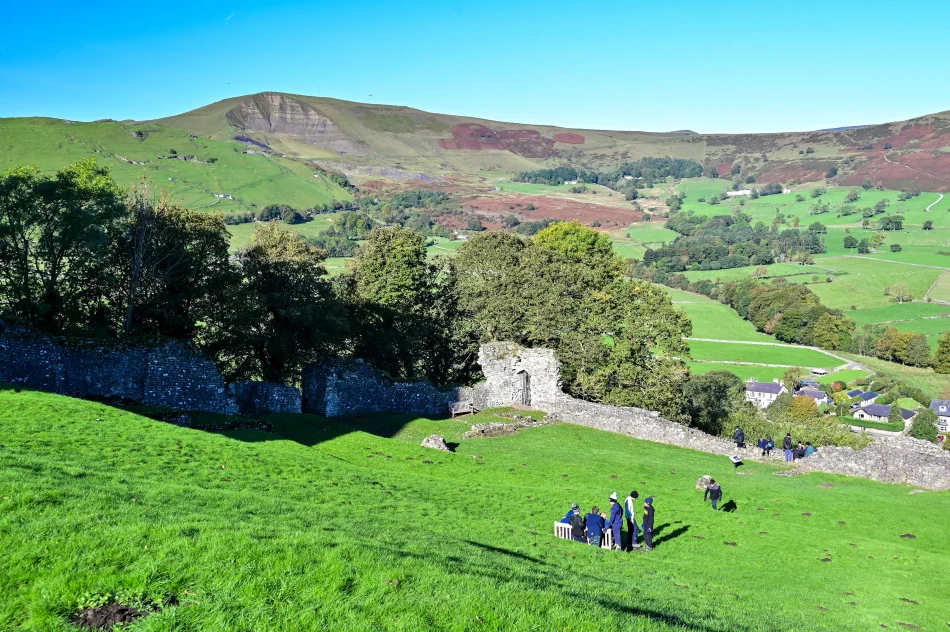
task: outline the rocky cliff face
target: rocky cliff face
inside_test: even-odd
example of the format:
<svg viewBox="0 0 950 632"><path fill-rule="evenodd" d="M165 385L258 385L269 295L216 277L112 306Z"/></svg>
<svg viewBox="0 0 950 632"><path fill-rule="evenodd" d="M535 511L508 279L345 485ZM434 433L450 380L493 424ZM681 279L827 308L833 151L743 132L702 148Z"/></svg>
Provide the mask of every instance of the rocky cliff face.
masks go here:
<svg viewBox="0 0 950 632"><path fill-rule="evenodd" d="M311 106L282 94L259 94L244 100L237 106L227 112L226 117L229 123L247 133L263 133L293 138L318 149L328 149L342 155L349 154L364 154L370 151L368 145L360 139L350 137L338 126Z"/></svg>

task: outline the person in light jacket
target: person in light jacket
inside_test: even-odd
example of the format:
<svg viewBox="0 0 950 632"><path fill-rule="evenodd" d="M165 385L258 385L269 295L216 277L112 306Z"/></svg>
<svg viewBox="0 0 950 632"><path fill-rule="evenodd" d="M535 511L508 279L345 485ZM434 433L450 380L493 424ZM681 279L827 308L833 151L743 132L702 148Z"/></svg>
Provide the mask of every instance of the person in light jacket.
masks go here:
<svg viewBox="0 0 950 632"><path fill-rule="evenodd" d="M710 484L706 487L704 495L704 503L707 498L710 499L714 510L718 510L717 506L722 497L722 489L714 479L711 479Z"/></svg>
<svg viewBox="0 0 950 632"><path fill-rule="evenodd" d="M629 551L640 548L638 541L639 527L636 520L635 505L635 501L639 496L638 492L634 489L625 500L624 505L624 516L626 520L627 534L627 543L626 550Z"/></svg>
<svg viewBox="0 0 950 632"><path fill-rule="evenodd" d="M609 517L607 521L607 527L611 532L613 540L612 548L619 550L621 545L621 533L623 518L623 510L618 501L617 493L613 492L609 498L611 504Z"/></svg>

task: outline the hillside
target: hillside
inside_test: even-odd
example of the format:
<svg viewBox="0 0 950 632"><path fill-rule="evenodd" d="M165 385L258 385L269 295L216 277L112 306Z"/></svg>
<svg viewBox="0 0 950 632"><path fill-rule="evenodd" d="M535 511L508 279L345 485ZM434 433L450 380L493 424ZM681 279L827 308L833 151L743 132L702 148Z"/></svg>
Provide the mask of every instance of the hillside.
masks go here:
<svg viewBox="0 0 950 632"><path fill-rule="evenodd" d="M754 173L761 179L784 182L793 178L805 181L823 179L830 166L839 167L844 184L860 184L866 176L894 190L913 184L925 190L950 190L950 154L940 150L950 147L950 111L905 121L851 129L765 134L698 134L687 131L664 133L568 129L550 126L508 123L425 112L405 107L355 103L325 98L273 93L263 93L226 100L158 121L199 136L223 140L242 134L291 155L337 162L365 175L413 175L416 171L434 178L444 174L502 173L564 163L593 167L611 167L621 162L648 156L667 156L694 159L727 175L735 162L743 164L743 174Z"/></svg>
<svg viewBox="0 0 950 632"><path fill-rule="evenodd" d="M943 528L950 504L948 493L908 494L908 488L830 475L773 476L781 468L752 463L736 472L725 458L564 424L536 428L498 439L461 440L468 423L493 419L489 412L463 420L433 420L394 416L339 422L303 415L264 418L251 429L211 432L154 421L122 409L60 396L0 389L0 470L0 590L0 629L67 629L75 610L119 596L129 603L166 606L129 630L295 630L333 627L346 630L549 629L574 626L583 618L615 630L864 630L875 628L941 629L949 623L939 581L949 563ZM657 498L656 550L623 555L552 538L552 525L575 500L586 510L632 488ZM736 511L713 513L694 488L695 479L706 472L718 478ZM418 442L433 431L458 444L454 454L424 450ZM196 425L220 423L214 416L194 417ZM900 521L881 520L881 506Z"/></svg>
<svg viewBox="0 0 950 632"><path fill-rule="evenodd" d="M19 165L35 165L44 172L50 172L81 159L93 157L101 164L108 166L119 183L128 186L136 185L144 177L151 179L155 189L168 191L171 199L193 209L215 211L246 211L279 202L303 208L351 199L350 194L329 180L324 173L316 171L300 161L288 159L232 139L199 138L180 129L157 124L107 121L84 123L45 118L21 118L17 119L0 119L0 171ZM217 198L215 194L230 194L234 199Z"/></svg>

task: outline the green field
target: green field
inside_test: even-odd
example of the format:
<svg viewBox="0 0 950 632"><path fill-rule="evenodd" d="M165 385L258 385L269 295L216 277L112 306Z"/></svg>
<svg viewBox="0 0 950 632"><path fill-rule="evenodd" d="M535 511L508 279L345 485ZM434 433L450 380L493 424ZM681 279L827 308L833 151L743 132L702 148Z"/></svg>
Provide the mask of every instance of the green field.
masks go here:
<svg viewBox="0 0 950 632"><path fill-rule="evenodd" d="M671 298L674 303L692 303L715 304L720 304L716 301L703 295L683 291L665 286L660 286Z"/></svg>
<svg viewBox="0 0 950 632"><path fill-rule="evenodd" d="M67 630L77 606L116 593L172 605L128 628L148 631L285 630L535 630L577 627L578 620L593 620L599 629L654 631L865 630L902 623L941 630L948 620L940 577L949 564L943 516L950 515L950 493L908 494L905 487L830 475L772 476L780 467L749 463L737 474L725 458L564 424L531 429L505 438L459 441L467 423L390 416L339 423L308 416L269 417L274 431L243 430L215 433L155 422L109 406L56 396L8 390L0 392L0 423L4 429L0 485L1 629ZM656 550L631 554L607 551L551 537L552 525L573 502L606 506L608 493L633 489L657 499ZM698 474L716 476L736 511L713 513L693 486ZM417 442L434 431L459 444L454 454L426 451ZM881 522L880 507L902 519ZM487 412L465 422L492 420Z"/></svg>
<svg viewBox="0 0 950 632"><path fill-rule="evenodd" d="M759 364L775 364L780 365L822 368L832 368L842 365L842 361L818 351L790 345L763 345L722 342L690 341L690 348L693 359L710 361L749 362Z"/></svg>
<svg viewBox="0 0 950 632"><path fill-rule="evenodd" d="M757 332L751 323L742 319L732 308L720 303L686 303L678 306L689 316L693 326L692 336L698 338L709 338L742 341L775 342L782 344L773 337L763 333Z"/></svg>
<svg viewBox="0 0 950 632"><path fill-rule="evenodd" d="M114 122L68 123L59 119L37 118L0 119L0 171L19 165L36 165L41 171L49 173L66 165L93 156L100 165L109 167L115 179L124 186L137 185L143 177L149 178L155 191L167 191L171 200L191 209L224 212L254 210L273 203L286 203L300 209L339 200L350 200L351 195L300 162L280 157L243 153L246 145L235 141L193 137L184 131L152 123L131 124ZM195 156L194 160L160 158L171 154L172 149L180 156ZM215 194L233 194L234 200L216 199ZM130 161L146 163L134 166Z"/></svg>
<svg viewBox="0 0 950 632"><path fill-rule="evenodd" d="M887 422L887 423L864 420L847 417L842 417L841 419L842 423L847 423L847 424L863 428L874 429L892 432L900 432L904 430L905 424L896 422L894 423Z"/></svg>
<svg viewBox="0 0 950 632"><path fill-rule="evenodd" d="M784 373L788 369L780 367L770 367L751 365L742 365L722 364L711 362L699 362L694 361L688 363L691 374L698 375L704 374L713 371L725 371L733 373L743 380L753 379L763 382L769 382L775 379L781 379Z"/></svg>

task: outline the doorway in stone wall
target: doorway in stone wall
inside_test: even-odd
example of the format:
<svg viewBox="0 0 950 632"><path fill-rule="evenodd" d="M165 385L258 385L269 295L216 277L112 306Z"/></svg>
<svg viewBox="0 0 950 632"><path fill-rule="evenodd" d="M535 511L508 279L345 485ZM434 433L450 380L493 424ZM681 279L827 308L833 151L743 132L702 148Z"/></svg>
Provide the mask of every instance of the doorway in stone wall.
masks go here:
<svg viewBox="0 0 950 632"><path fill-rule="evenodd" d="M517 373L520 395L520 403L525 406L531 406L531 391L530 374L523 370Z"/></svg>

